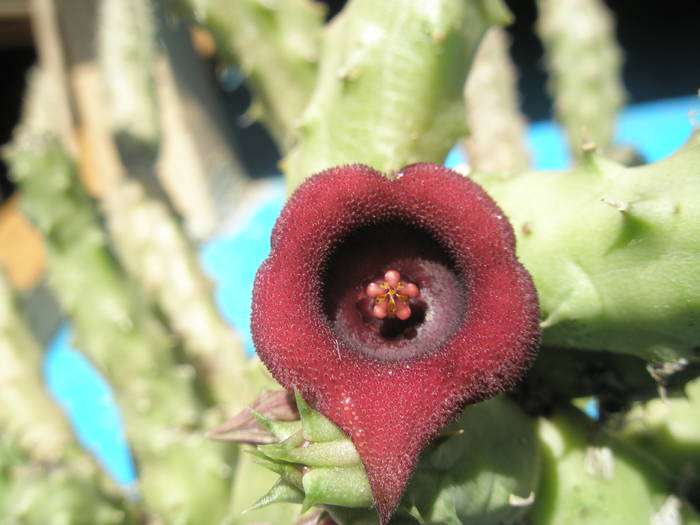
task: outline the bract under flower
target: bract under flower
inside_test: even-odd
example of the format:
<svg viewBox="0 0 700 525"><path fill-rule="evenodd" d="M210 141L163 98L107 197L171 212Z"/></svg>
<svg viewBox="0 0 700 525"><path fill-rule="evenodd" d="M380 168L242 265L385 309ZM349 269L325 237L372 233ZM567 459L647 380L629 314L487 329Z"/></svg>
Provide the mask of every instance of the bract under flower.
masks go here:
<svg viewBox="0 0 700 525"><path fill-rule="evenodd" d="M366 166L354 165L330 169L309 179L291 197L273 230L270 256L261 266L254 286L252 328L256 349L274 377L286 388L299 390L305 399L351 436L365 466L381 522L386 523L397 505L423 446L468 403L486 399L512 386L529 365L539 338L537 298L531 279L516 258L513 230L495 203L475 183L441 166L415 163L389 178ZM371 283L380 283L391 270L416 287L416 292L401 299L411 310L408 318L372 315L375 298ZM404 284L388 283L399 292Z"/></svg>

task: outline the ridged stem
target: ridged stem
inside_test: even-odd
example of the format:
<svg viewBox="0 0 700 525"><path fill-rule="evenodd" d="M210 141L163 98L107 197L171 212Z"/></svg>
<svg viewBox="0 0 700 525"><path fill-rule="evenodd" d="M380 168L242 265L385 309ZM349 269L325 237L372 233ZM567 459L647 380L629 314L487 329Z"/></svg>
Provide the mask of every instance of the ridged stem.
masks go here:
<svg viewBox="0 0 700 525"><path fill-rule="evenodd" d="M329 167L352 163L363 163L385 173L395 172L404 165L420 161L442 162L447 152L466 131L462 91L473 54L485 31L492 25L507 22L509 14L499 0L438 0L429 3L407 0L377 3L371 0L352 0L334 19L324 35L319 77L311 102L305 111L298 135L298 144L284 160L283 165L290 192L311 175Z"/></svg>
<svg viewBox="0 0 700 525"><path fill-rule="evenodd" d="M194 367L181 361L180 350L120 267L110 251L93 204L79 180L73 163L47 128L36 125L36 119L28 118L16 134L8 159L21 191L25 211L44 236L48 255L48 280L66 314L72 323L76 337L76 344L97 367L113 387L126 424L127 437L133 448L139 470L139 488L149 512L169 523L191 522L205 513L217 522L227 517L230 486L228 456L219 446L206 440L204 430L208 425ZM29 103L36 99L34 114L45 116L40 122L51 122L46 117L52 99L36 100L41 88L30 89Z"/></svg>
<svg viewBox="0 0 700 525"><path fill-rule="evenodd" d="M223 64L237 66L244 75L253 95L253 104L248 114L251 119L260 119L276 140L281 150L285 151L293 144L294 130L311 95L317 74L318 49L323 23L324 13L319 4L308 0L277 0L272 2L264 0L172 0L214 37Z"/></svg>
<svg viewBox="0 0 700 525"><path fill-rule="evenodd" d="M106 85L112 94L109 105L110 126L126 176L102 194L102 202L112 240L118 256L128 271L162 312L182 340L183 356L195 366L202 386L225 416L238 411L250 401L246 383L243 378L246 359L239 339L220 314L214 302L211 285L198 262L196 253L162 190L148 187L158 185L154 162L162 139L158 125L158 103L154 82L156 35L154 15L144 3L131 0L104 0L100 14L99 32L102 41L99 57Z"/></svg>
<svg viewBox="0 0 700 525"><path fill-rule="evenodd" d="M553 346L629 353L650 361L671 361L694 358L696 349L700 307L700 275L696 257L700 250L700 210L696 204L700 198L700 178L696 175L700 161L700 134L696 134L677 154L659 162L634 168L627 168L589 152L574 171L529 173L509 180L496 176L473 174L474 180L482 185L499 204L515 229L519 257L534 279L541 305L544 344Z"/></svg>
<svg viewBox="0 0 700 525"><path fill-rule="evenodd" d="M613 142L617 113L624 103L625 93L622 81L622 54L615 38L613 16L602 0L537 0L539 13L536 30L544 46L546 63L549 74L549 88L554 99L555 115L564 127L572 155L579 160L582 155L582 145L592 142L605 151Z"/></svg>
<svg viewBox="0 0 700 525"><path fill-rule="evenodd" d="M516 71L509 54L509 41L507 33L502 28L496 27L489 30L478 49L465 86L464 94L469 135L464 141L464 146L469 158L469 165L474 170L491 173L499 173L505 176L517 175L530 167L530 156L526 142L526 121L519 107Z"/></svg>

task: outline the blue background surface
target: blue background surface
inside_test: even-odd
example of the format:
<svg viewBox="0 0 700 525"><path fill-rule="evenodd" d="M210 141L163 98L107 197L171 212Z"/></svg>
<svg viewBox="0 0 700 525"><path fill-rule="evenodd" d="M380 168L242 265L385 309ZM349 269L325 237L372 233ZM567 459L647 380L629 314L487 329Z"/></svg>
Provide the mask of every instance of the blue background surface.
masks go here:
<svg viewBox="0 0 700 525"><path fill-rule="evenodd" d="M62 404L72 420L81 443L94 454L118 483L127 486L134 482L136 474L123 433L122 423L109 386L71 345L70 327L63 325L47 349L44 371L48 387L56 399ZM284 202L284 184L279 176L252 205L250 214L240 219L233 230L207 243L200 251L202 265L216 283L216 300L225 318L234 325L243 339L248 353L254 353L249 326L251 296L255 272L268 253L270 233ZM637 105L627 108L619 118L617 138L619 143L635 145L649 162L660 160L674 151L688 139L692 128L689 113L700 111L700 102L696 96ZM569 160L561 130L550 122L537 122L530 126L528 136L535 169L543 170L562 169L568 166ZM450 167L465 161L456 147L449 154L445 164Z"/></svg>

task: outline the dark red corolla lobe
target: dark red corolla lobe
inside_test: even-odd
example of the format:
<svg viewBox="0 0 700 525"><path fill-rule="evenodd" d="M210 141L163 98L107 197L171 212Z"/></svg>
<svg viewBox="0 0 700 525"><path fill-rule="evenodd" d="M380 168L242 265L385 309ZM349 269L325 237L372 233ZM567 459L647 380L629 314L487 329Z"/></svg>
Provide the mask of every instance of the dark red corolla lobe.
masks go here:
<svg viewBox="0 0 700 525"><path fill-rule="evenodd" d="M433 164L414 164L389 178L366 166L354 165L330 169L309 179L291 197L273 230L271 254L258 271L253 296L252 332L257 351L275 378L287 389L298 389L304 397L352 438L366 469L381 522L386 523L395 509L421 450L427 442L467 404L485 399L510 388L529 366L539 339L538 305L532 280L516 258L513 230L499 208L478 185L450 170Z"/></svg>

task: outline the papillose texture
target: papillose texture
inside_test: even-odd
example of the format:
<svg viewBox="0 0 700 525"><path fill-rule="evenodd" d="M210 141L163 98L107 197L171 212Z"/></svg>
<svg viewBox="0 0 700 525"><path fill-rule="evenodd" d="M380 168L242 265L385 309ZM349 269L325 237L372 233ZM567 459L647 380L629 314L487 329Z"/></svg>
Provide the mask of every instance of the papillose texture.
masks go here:
<svg viewBox="0 0 700 525"><path fill-rule="evenodd" d="M272 232L271 254L258 271L253 294L252 330L257 352L275 378L287 389L297 389L309 403L349 434L363 460L381 522L386 524L397 506L423 446L467 404L489 398L513 386L532 361L539 337L537 296L529 275L516 258L513 230L500 209L479 186L455 172L434 164L413 164L388 177L364 165L341 166L319 173L300 186L286 205Z"/></svg>

